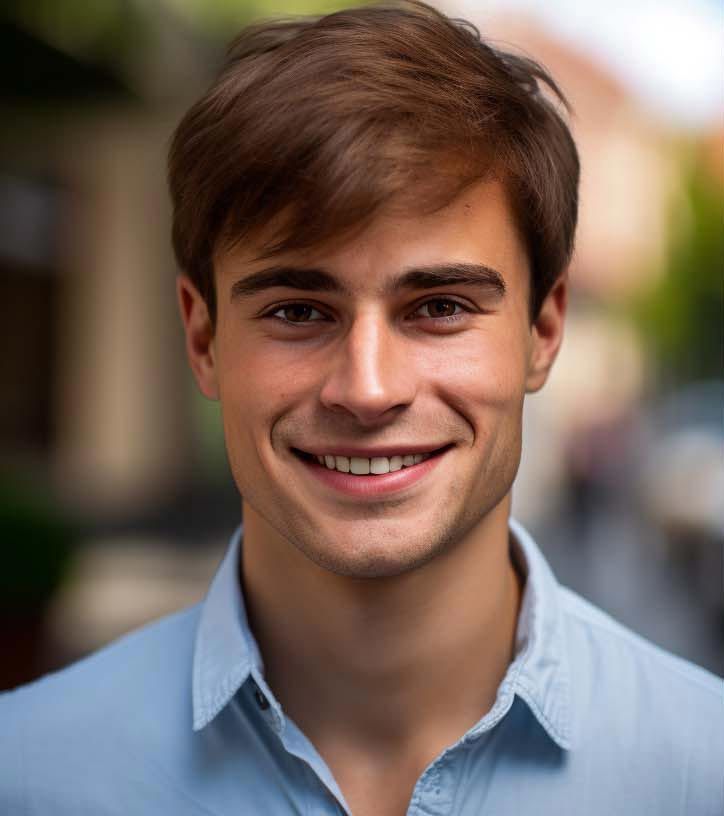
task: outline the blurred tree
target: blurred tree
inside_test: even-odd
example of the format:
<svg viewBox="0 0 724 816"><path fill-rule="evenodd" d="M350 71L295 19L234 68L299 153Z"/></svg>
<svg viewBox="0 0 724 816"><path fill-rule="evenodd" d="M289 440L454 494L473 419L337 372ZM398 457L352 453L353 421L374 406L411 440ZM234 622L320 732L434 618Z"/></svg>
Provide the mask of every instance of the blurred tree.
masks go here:
<svg viewBox="0 0 724 816"><path fill-rule="evenodd" d="M160 86L166 95L179 84L186 84L187 78L178 76L178 62L199 66L202 74L216 62L221 48L243 25L260 17L331 12L352 4L337 0L174 0L34 0L5 0L0 7L0 99L18 101L31 106L38 103L126 96L137 97L156 96Z"/></svg>
<svg viewBox="0 0 724 816"><path fill-rule="evenodd" d="M45 661L48 656L44 654L45 618L49 603L67 573L78 536L75 526L39 491L19 484L16 475L9 479L0 473L0 539L3 543L3 562L0 574L0 649L4 658L0 663L0 690L27 682L50 668Z"/></svg>
<svg viewBox="0 0 724 816"><path fill-rule="evenodd" d="M659 384L670 388L696 380L722 377L724 238L721 219L724 214L724 182L720 173L713 172L710 156L701 144L685 149L683 161L683 191L685 206L678 199L671 215L670 244L665 268L655 291L646 293L634 305L635 317L655 362Z"/></svg>
<svg viewBox="0 0 724 816"><path fill-rule="evenodd" d="M123 64L149 44L148 29L142 9L130 0L65 0L61 3L50 0L4 0L0 13L0 64L4 95L29 101L60 97L103 96L128 90L123 80Z"/></svg>
<svg viewBox="0 0 724 816"><path fill-rule="evenodd" d="M0 538L9 545L3 549L3 568L0 574L0 607L5 615L10 609L41 611L65 576L72 551L79 535L75 527L61 511L40 491L18 483L17 474L9 478L3 474L0 478Z"/></svg>
<svg viewBox="0 0 724 816"><path fill-rule="evenodd" d="M87 63L65 52L11 20L0 20L0 99L4 102L20 103L24 106L33 106L50 102L65 102L71 99L89 99L127 96L129 92L128 88L114 71L106 65Z"/></svg>
<svg viewBox="0 0 724 816"><path fill-rule="evenodd" d="M365 0L312 0L163 0L166 4L172 7L196 26L214 36L227 40L234 31L251 20L271 16L287 16L307 14L325 14L353 5L364 4Z"/></svg>

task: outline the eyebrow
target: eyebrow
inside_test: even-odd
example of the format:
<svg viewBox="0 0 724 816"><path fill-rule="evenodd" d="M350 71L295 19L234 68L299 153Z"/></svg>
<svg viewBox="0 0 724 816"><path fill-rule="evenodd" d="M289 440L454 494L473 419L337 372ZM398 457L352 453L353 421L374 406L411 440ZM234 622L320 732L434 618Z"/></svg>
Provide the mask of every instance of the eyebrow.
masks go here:
<svg viewBox="0 0 724 816"><path fill-rule="evenodd" d="M502 297L506 290L504 279L498 271L486 265L471 263L444 263L411 268L382 286L382 294L393 294L405 289L424 290L447 286L472 286L488 289L497 297ZM231 300L250 297L273 288L287 288L310 292L329 292L347 295L351 294L349 287L325 270L317 268L301 268L289 266L274 266L256 272L234 282L231 288Z"/></svg>
<svg viewBox="0 0 724 816"><path fill-rule="evenodd" d="M319 291L349 294L348 289L336 278L324 270L315 268L301 268L285 266L274 266L256 272L236 281L231 287L231 300L252 296L273 288L289 288L304 291Z"/></svg>
<svg viewBox="0 0 724 816"><path fill-rule="evenodd" d="M456 286L461 285L481 287L491 290L493 294L501 297L505 294L506 286L502 275L496 270L486 265L469 263L451 263L439 265L433 265L410 269L406 271L399 277L395 279L384 289L389 292L394 292L403 289L428 289L446 286Z"/></svg>

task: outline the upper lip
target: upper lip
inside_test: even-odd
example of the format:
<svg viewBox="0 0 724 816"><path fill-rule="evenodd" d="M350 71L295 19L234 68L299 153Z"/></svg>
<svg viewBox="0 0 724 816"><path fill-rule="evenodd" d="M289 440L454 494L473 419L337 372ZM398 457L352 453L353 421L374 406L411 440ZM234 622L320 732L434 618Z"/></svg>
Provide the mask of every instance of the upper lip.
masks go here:
<svg viewBox="0 0 724 816"><path fill-rule="evenodd" d="M431 453L448 446L444 443L438 444L408 444L402 443L398 445L391 445L368 447L352 446L344 444L307 447L296 449L308 454L319 456L331 455L353 457L367 458L384 457L388 458L397 455L409 455Z"/></svg>

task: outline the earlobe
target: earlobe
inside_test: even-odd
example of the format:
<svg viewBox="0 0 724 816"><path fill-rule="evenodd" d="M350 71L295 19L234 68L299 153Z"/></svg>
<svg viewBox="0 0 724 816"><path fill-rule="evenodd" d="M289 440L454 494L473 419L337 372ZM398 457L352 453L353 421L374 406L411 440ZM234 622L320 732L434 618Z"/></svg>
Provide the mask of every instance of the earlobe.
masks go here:
<svg viewBox="0 0 724 816"><path fill-rule="evenodd" d="M206 303L197 288L187 275L178 275L176 285L178 302L185 334L186 349L190 365L198 386L203 395L209 399L218 400L218 387L216 367L214 327Z"/></svg>
<svg viewBox="0 0 724 816"><path fill-rule="evenodd" d="M531 394L543 388L559 350L563 336L564 321L567 307L568 287L567 275L563 274L556 282L546 297L532 327L532 342L526 384L526 391Z"/></svg>

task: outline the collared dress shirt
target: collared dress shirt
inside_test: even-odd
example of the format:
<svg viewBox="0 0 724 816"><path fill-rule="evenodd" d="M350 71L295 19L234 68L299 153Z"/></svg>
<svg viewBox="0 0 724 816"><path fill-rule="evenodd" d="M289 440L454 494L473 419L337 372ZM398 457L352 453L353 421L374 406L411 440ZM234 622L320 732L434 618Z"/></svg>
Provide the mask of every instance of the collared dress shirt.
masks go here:
<svg viewBox="0 0 724 816"><path fill-rule="evenodd" d="M262 659L248 623L237 574L242 532L237 531L203 603L147 626L70 667L0 696L0 815L5 816L335 816L352 813L330 769L308 739L282 709L265 680ZM489 711L427 767L416 782L407 816L566 816L722 816L724 812L724 682L712 674L661 650L627 629L571 591L559 585L531 536L511 521L511 552L526 579L517 629L515 654ZM450 694L455 692L455 676L450 676Z"/></svg>

